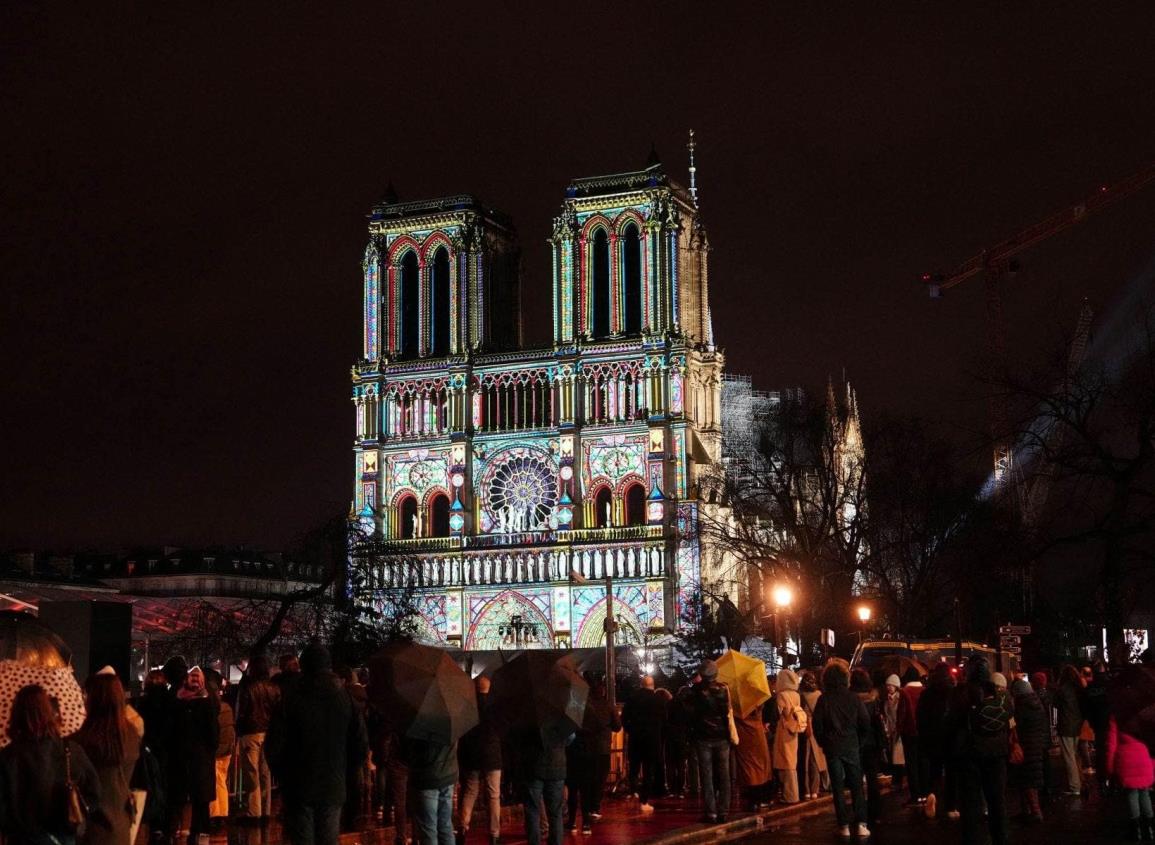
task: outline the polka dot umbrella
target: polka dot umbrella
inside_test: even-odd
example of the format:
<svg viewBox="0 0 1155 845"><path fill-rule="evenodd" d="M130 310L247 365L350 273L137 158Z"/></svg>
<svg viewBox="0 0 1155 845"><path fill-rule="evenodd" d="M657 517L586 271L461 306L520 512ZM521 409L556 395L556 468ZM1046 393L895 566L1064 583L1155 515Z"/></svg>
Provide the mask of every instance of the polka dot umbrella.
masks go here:
<svg viewBox="0 0 1155 845"><path fill-rule="evenodd" d="M80 728L85 715L82 691L70 666L71 653L62 640L48 627L29 614L13 612L0 612L0 747L5 747L9 742L7 731L11 707L17 692L25 686L35 684L43 687L59 706L62 724L62 733L67 736Z"/></svg>

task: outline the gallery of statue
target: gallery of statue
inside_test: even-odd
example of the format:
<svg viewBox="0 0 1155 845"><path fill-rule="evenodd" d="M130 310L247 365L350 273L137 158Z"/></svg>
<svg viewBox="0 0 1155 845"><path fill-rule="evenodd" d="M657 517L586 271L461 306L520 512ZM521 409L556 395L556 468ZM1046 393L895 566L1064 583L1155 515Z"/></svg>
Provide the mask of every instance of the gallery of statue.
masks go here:
<svg viewBox="0 0 1155 845"><path fill-rule="evenodd" d="M656 160L641 171L574 180L568 187L550 239L553 344L543 348L522 348L518 246L510 220L467 195L409 203L389 197L371 213L364 263L363 357L352 370L356 417L354 513L365 530L386 539L399 557L381 567L376 587L385 591L415 578L422 639L472 650L525 647L591 647L604 643L605 578L612 577L619 643L651 641L690 618L702 571L698 516L706 479L720 461L722 355L714 346L708 301L707 242L693 190L677 185Z"/></svg>

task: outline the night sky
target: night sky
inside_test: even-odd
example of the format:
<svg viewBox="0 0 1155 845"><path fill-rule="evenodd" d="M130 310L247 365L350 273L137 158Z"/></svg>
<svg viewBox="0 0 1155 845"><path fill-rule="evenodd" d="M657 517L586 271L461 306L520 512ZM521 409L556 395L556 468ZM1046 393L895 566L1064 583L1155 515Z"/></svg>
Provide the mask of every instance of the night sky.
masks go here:
<svg viewBox="0 0 1155 845"><path fill-rule="evenodd" d="M988 4L866 4L887 14L834 15L809 4L743 13L728 3L581 3L542 18L544 4L254 3L228 4L56 4L54 11L11 2L0 13L0 273L0 426L0 548L244 543L276 549L349 504L352 482L350 367L360 351L360 270L367 212L391 179L403 200L470 192L513 215L523 244L527 340L549 338L547 235L569 179L642 167L652 142L670 171L684 178L686 129L696 129L702 206L711 239L711 292L716 335L732 371L750 373L759 387L821 387L844 370L857 387L864 414L921 413L962 443L983 425L981 390L971 377L983 348L982 287L979 279L932 303L917 279L926 270L948 270L975 252L1155 160L1155 11L1148 4L1066 5L1086 14L1057 13L1054 4ZM1074 323L1082 296L1103 312L1155 259L1154 186L1029 253L1007 299L1011 353L1027 359Z"/></svg>

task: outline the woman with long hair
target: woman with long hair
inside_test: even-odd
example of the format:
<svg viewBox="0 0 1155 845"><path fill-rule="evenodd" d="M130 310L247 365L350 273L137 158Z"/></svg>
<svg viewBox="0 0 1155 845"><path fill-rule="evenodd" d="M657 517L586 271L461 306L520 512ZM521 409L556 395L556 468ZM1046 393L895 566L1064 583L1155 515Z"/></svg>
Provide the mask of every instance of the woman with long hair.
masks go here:
<svg viewBox="0 0 1155 845"><path fill-rule="evenodd" d="M61 739L58 719L46 690L37 685L28 685L19 690L15 697L7 730L10 744L0 752L0 828L7 845L70 845L75 842L77 830L69 818L70 783L74 785L85 803L94 810L99 807L101 792L99 780L83 748L73 740Z"/></svg>
<svg viewBox="0 0 1155 845"><path fill-rule="evenodd" d="M88 827L83 838L84 845L130 845L137 809L130 785L132 774L139 756L143 733L139 725L129 721L124 689L116 673L107 667L89 678L85 684L86 704L86 718L75 738L87 754L95 768L101 784L102 802L101 813Z"/></svg>

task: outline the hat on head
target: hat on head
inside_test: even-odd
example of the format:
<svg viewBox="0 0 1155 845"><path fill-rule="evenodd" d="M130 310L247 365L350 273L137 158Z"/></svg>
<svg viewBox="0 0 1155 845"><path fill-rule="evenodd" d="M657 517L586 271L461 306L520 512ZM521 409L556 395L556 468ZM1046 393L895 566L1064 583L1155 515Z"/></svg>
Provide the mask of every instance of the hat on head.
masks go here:
<svg viewBox="0 0 1155 845"><path fill-rule="evenodd" d="M1028 681L1024 678L1020 678L1015 680L1012 684L1010 689L1012 694L1016 696L1028 695L1032 693L1032 688Z"/></svg>
<svg viewBox="0 0 1155 845"><path fill-rule="evenodd" d="M1030 679L1032 688L1045 689L1048 681L1046 673L1042 671L1037 671L1031 675Z"/></svg>
<svg viewBox="0 0 1155 845"><path fill-rule="evenodd" d="M991 674L990 680L996 688L1006 689L1008 685L1007 678L1001 672L995 672Z"/></svg>
<svg viewBox="0 0 1155 845"><path fill-rule="evenodd" d="M106 665L94 674L98 676L104 676L109 675L116 676L116 672L111 665Z"/></svg>
<svg viewBox="0 0 1155 845"><path fill-rule="evenodd" d="M698 673L706 680L711 680L717 677L718 673L718 666L715 661L707 659L702 662Z"/></svg>
<svg viewBox="0 0 1155 845"><path fill-rule="evenodd" d="M892 674L887 677L885 681L885 685L892 686L897 688L901 687L901 683L899 678L897 674Z"/></svg>

